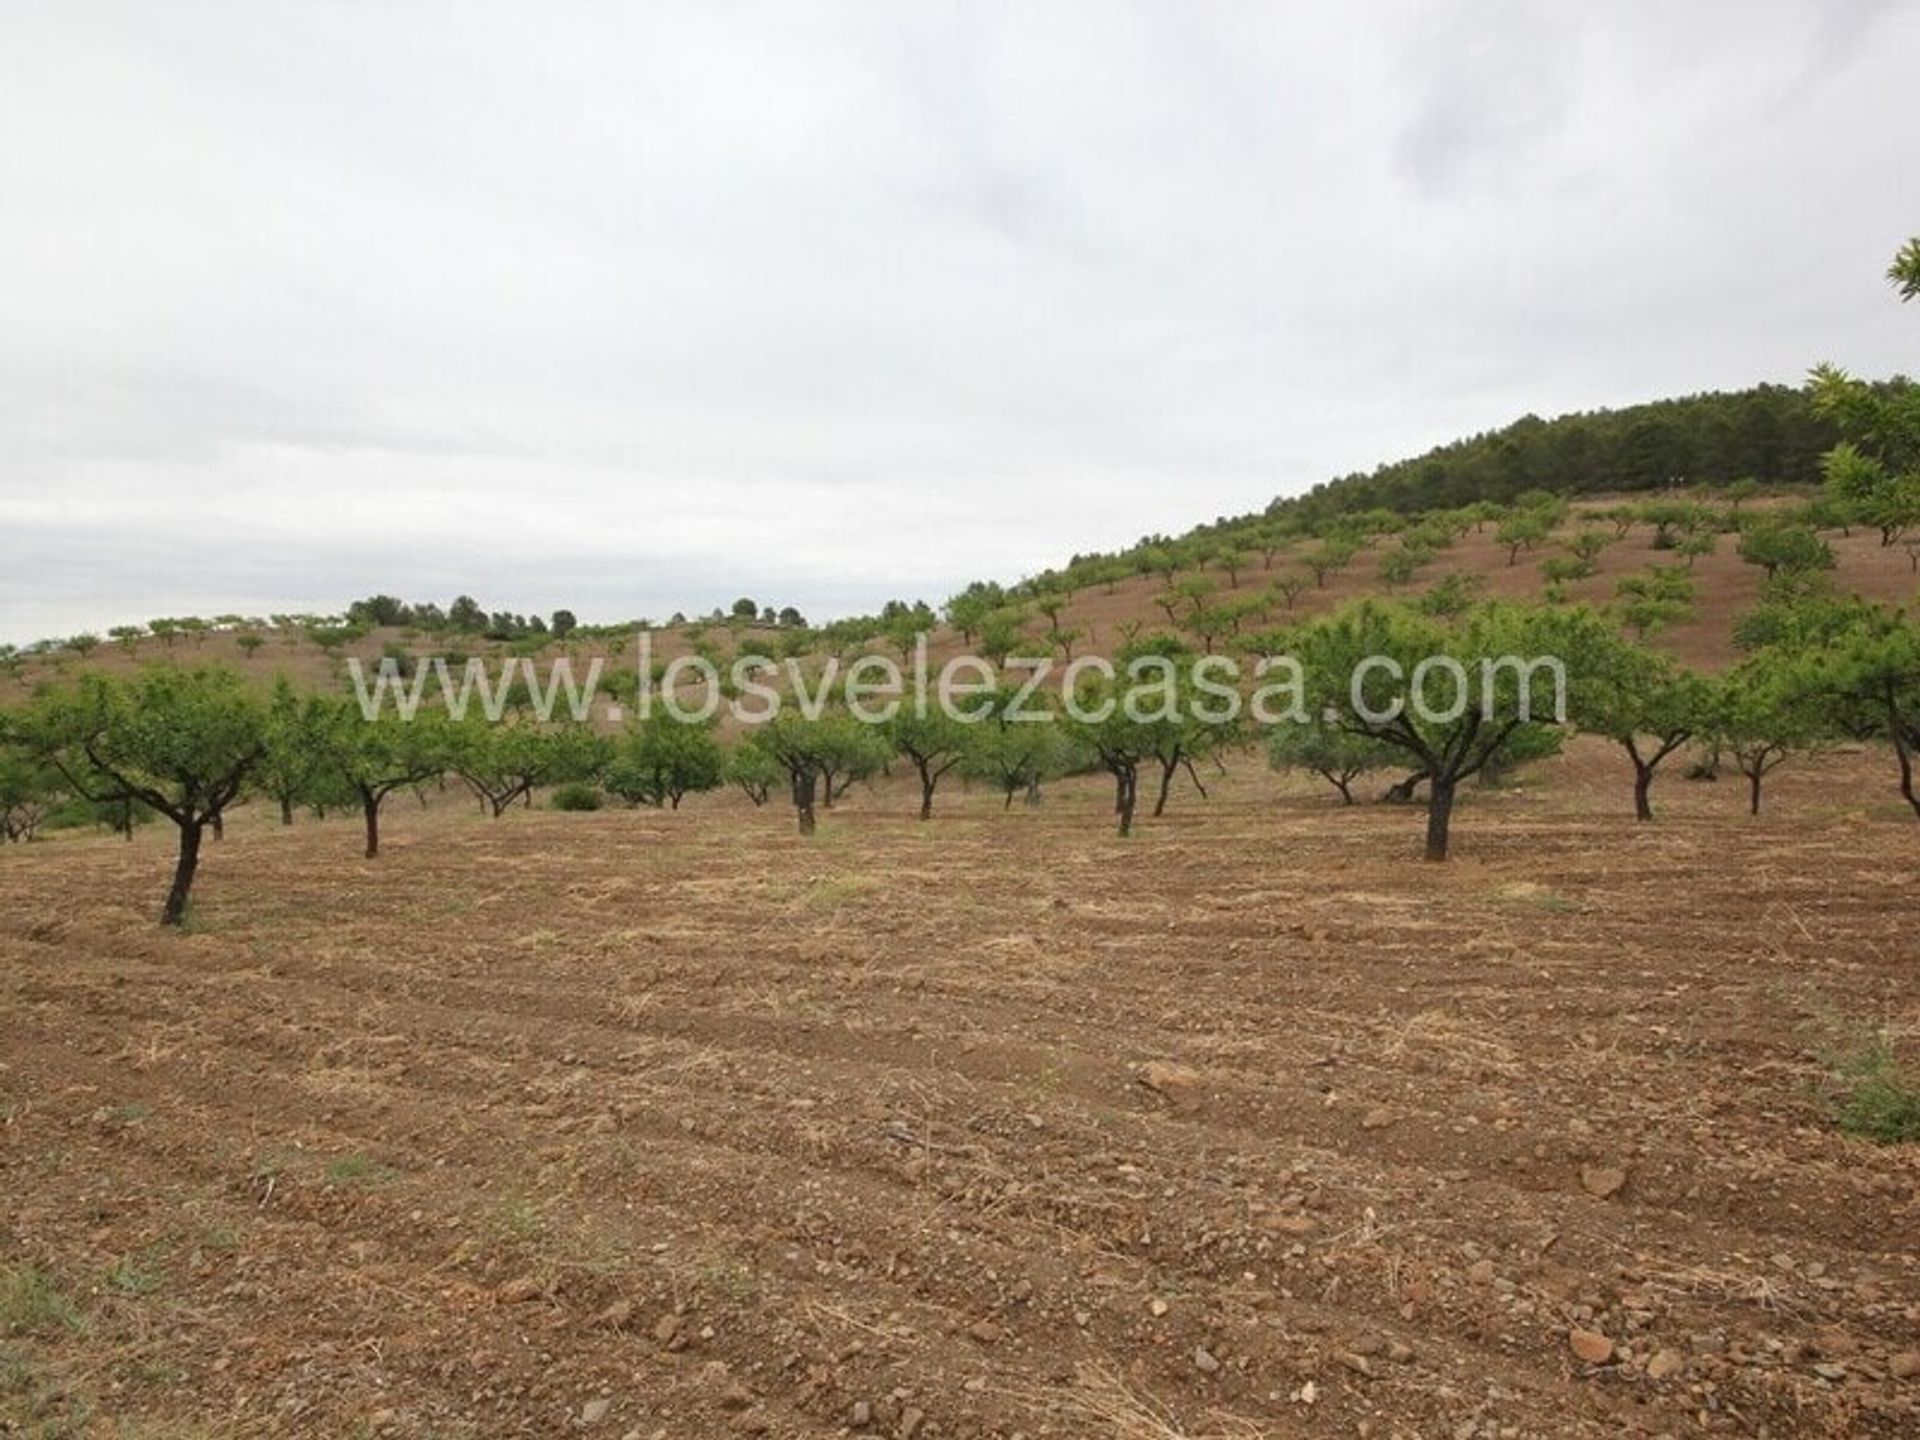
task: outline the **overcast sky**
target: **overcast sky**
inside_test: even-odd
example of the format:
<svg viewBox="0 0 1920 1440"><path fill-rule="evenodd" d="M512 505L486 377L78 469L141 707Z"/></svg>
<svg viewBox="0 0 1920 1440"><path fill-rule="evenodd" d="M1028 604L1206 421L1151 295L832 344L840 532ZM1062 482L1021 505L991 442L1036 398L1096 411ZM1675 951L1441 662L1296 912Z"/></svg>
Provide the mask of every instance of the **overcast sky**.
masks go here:
<svg viewBox="0 0 1920 1440"><path fill-rule="evenodd" d="M3 0L0 37L0 638L18 641L163 614L329 609L370 591L611 619L711 607L745 593L819 617L1005 577L1231 512L1515 418L1800 376L1823 357L1868 374L1919 369L1920 317L1881 278L1900 241L1920 229L1920 5L1906 4L993 4L151 3Z"/></svg>

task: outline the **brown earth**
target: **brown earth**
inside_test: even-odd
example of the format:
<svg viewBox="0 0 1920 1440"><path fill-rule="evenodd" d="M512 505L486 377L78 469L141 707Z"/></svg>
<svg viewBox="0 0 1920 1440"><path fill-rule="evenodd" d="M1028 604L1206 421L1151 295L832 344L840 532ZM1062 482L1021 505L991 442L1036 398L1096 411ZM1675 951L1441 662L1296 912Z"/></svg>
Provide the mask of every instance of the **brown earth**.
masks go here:
<svg viewBox="0 0 1920 1440"><path fill-rule="evenodd" d="M277 826L261 808L238 814L206 862L188 934L155 929L169 837L57 839L0 851L0 1431L38 1436L808 1436L1027 1437L1893 1435L1920 1434L1920 1156L1836 1131L1827 1053L1860 1026L1920 1027L1911 898L1920 838L1879 753L1835 753L1781 770L1759 821L1742 815L1739 785L1661 781L1658 825L1632 826L1623 765L1585 742L1524 788L1472 795L1446 866L1419 865L1416 810L1328 805L1324 789L1272 778L1248 757L1121 843L1095 783L1063 784L1032 814L954 789L922 826L903 787L856 790L805 844L780 810L697 796L682 813L517 811L494 823L453 802L395 809L381 860L358 860L353 821Z"/></svg>

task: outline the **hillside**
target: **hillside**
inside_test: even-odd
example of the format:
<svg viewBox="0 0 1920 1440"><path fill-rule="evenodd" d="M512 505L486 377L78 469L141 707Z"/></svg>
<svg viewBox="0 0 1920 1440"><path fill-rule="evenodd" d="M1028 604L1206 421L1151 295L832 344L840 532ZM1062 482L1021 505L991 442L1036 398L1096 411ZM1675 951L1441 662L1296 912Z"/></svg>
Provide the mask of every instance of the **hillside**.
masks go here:
<svg viewBox="0 0 1920 1440"><path fill-rule="evenodd" d="M1455 576L1471 576L1483 596L1538 601L1548 593L1541 567L1589 528L1611 537L1594 562L1595 574L1560 586L1565 600L1607 606L1620 582L1658 563L1684 569L1696 592L1688 613L1651 635L1651 642L1690 665L1718 669L1735 658L1734 622L1760 600L1764 572L1738 557L1734 533L1717 533L1714 550L1687 563L1655 545L1655 529L1641 521L1627 522L1618 497L1595 496L1570 508L1563 522L1512 561L1492 517L1467 529L1406 584L1390 585L1381 574L1382 561L1401 545L1391 534L1371 535L1350 564L1314 584L1306 562L1319 542L1302 534L1233 564L1202 554L1175 569L1170 584L1198 598L1202 628L1224 614L1238 627L1212 637L1196 632L1195 604L1182 601L1172 624L1159 601L1170 596L1166 573L1112 575L1069 588L1070 578L1044 579L1002 592L999 614L1019 616L1020 653L1064 653L1050 637L1066 634L1075 653L1114 650L1136 634L1175 627L1198 647L1241 648L1261 633L1370 594L1418 598ZM633 630L610 626L557 641L534 636L512 643L394 626L374 627L343 642L299 628L238 626L165 640L149 636L93 647L84 656L65 649L20 658L11 690L22 694L41 680L89 667L120 674L160 660L227 664L264 681L283 673L300 685L331 688L343 683L347 655L372 668L384 654L558 657L602 655L611 674L633 669ZM852 656L866 649L887 651L889 625L876 618L805 630L705 621L652 630L654 658L662 662L702 647L720 658L749 653ZM1874 531L1856 527L1822 532L1837 561L1831 580L1839 590L1894 604L1909 604L1920 590L1920 556L1913 545L1882 546ZM906 611L890 628L907 633L924 623L936 663L968 648L958 628ZM1797 505L1789 495L1747 502L1750 515ZM1666 502L1712 501L1698 490L1665 495ZM1289 580L1302 586L1290 602L1275 589ZM242 648L243 635L265 640L258 648ZM1035 607L1058 597L1057 615Z"/></svg>

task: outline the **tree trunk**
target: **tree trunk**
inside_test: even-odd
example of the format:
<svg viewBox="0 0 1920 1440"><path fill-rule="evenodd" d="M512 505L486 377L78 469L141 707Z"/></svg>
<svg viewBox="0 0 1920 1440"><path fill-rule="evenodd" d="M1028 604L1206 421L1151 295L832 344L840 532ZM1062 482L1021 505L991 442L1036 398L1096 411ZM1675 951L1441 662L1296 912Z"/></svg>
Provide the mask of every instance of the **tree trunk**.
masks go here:
<svg viewBox="0 0 1920 1440"><path fill-rule="evenodd" d="M162 925L177 927L183 926L191 888L197 867L204 823L199 820L180 823L179 851L175 872L161 918Z"/></svg>
<svg viewBox="0 0 1920 1440"><path fill-rule="evenodd" d="M1386 803L1411 803L1420 783L1428 778L1426 770L1421 770L1413 773L1389 787L1382 797Z"/></svg>
<svg viewBox="0 0 1920 1440"><path fill-rule="evenodd" d="M927 764L923 762L916 762L921 788L921 801L918 818L922 821L929 821L932 817L935 792L937 781Z"/></svg>
<svg viewBox="0 0 1920 1440"><path fill-rule="evenodd" d="M1116 809L1118 817L1118 835L1124 839L1130 836L1134 817L1137 795L1137 770L1128 766L1125 770L1116 772Z"/></svg>
<svg viewBox="0 0 1920 1440"><path fill-rule="evenodd" d="M816 832L816 820L814 806L816 795L816 777L810 772L793 776L792 793L797 816L798 832L803 836L809 836Z"/></svg>
<svg viewBox="0 0 1920 1440"><path fill-rule="evenodd" d="M1893 695L1888 693L1888 729L1895 750L1900 776L1900 792L1918 816L1920 813L1920 797L1916 796L1912 760L1913 740L1920 739L1920 729L1910 733Z"/></svg>
<svg viewBox="0 0 1920 1440"><path fill-rule="evenodd" d="M292 826L294 822L294 812L290 794L283 794L280 798L280 813L282 826Z"/></svg>
<svg viewBox="0 0 1920 1440"><path fill-rule="evenodd" d="M214 841L220 841L224 839L224 824L223 813L215 810L210 817L210 827Z"/></svg>
<svg viewBox="0 0 1920 1440"><path fill-rule="evenodd" d="M379 852L379 818L380 798L371 791L362 791L362 798L365 829L365 857L369 859L376 858Z"/></svg>
<svg viewBox="0 0 1920 1440"><path fill-rule="evenodd" d="M1650 822L1655 818L1650 803L1650 788L1654 774L1653 766L1635 760L1636 775L1634 790L1635 811L1637 820L1641 822Z"/></svg>
<svg viewBox="0 0 1920 1440"><path fill-rule="evenodd" d="M1448 854L1450 819L1454 802L1456 780L1442 780L1436 777L1431 781L1426 844L1424 858L1428 861L1437 862L1446 860Z"/></svg>
<svg viewBox="0 0 1920 1440"><path fill-rule="evenodd" d="M1750 784L1750 815L1758 816L1761 812L1762 786L1764 771L1757 766L1748 771L1748 777Z"/></svg>
<svg viewBox="0 0 1920 1440"><path fill-rule="evenodd" d="M1171 783L1178 766L1178 759L1171 763L1162 761L1162 772L1155 805L1152 813L1156 819L1162 816L1169 797Z"/></svg>

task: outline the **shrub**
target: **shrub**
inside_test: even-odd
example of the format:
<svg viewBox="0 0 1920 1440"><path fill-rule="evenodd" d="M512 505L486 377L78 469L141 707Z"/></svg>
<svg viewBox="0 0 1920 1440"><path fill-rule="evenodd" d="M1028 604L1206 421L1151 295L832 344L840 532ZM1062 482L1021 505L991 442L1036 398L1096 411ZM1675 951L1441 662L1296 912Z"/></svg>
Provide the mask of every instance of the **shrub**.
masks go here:
<svg viewBox="0 0 1920 1440"><path fill-rule="evenodd" d="M581 782L573 782L556 787L550 799L550 807L556 810L571 812L598 811L602 805L602 797L597 787Z"/></svg>

